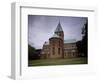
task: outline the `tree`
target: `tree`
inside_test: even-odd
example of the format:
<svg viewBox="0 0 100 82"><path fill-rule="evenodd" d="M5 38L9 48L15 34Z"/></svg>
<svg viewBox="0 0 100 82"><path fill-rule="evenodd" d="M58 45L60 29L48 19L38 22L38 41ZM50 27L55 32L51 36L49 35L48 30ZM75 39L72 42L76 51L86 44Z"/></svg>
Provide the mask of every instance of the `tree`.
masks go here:
<svg viewBox="0 0 100 82"><path fill-rule="evenodd" d="M77 44L78 53L80 56L84 56L87 57L87 53L88 49L87 51L88 47L88 21L86 19L86 22L83 27L82 30L82 40L78 41L77 40L76 46Z"/></svg>
<svg viewBox="0 0 100 82"><path fill-rule="evenodd" d="M41 49L36 49L30 45L28 45L28 59L31 60L40 59L41 53Z"/></svg>
<svg viewBox="0 0 100 82"><path fill-rule="evenodd" d="M77 42L76 44L78 52L78 56L82 56L82 40L78 41Z"/></svg>
<svg viewBox="0 0 100 82"><path fill-rule="evenodd" d="M86 56L87 58L88 45L88 22L87 20L82 30L82 36L83 34L82 41L82 51L85 57Z"/></svg>
<svg viewBox="0 0 100 82"><path fill-rule="evenodd" d="M28 58L29 60L33 59L33 54L34 54L36 49L30 45L28 43Z"/></svg>

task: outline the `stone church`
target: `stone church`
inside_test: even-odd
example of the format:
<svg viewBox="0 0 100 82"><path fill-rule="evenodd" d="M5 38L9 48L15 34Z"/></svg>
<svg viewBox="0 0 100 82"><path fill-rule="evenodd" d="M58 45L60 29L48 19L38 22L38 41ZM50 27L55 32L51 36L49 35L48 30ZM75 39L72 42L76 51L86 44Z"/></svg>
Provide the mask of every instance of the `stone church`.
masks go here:
<svg viewBox="0 0 100 82"><path fill-rule="evenodd" d="M51 38L50 37L48 41L43 44L42 52L41 55L42 53L41 57L42 59L57 58L64 58L77 57L78 56L77 51L76 40L75 39L67 40L63 40L65 39L63 38L68 36L64 36L64 32L61 26L60 22L59 22L55 31L54 30L54 34Z"/></svg>

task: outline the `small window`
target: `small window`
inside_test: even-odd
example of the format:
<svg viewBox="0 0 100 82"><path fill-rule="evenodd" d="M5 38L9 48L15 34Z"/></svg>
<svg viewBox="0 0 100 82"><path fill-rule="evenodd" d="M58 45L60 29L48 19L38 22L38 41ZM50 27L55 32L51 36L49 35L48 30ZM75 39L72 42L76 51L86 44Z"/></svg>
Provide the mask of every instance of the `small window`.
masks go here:
<svg viewBox="0 0 100 82"><path fill-rule="evenodd" d="M60 39L59 41L59 47L60 45Z"/></svg>
<svg viewBox="0 0 100 82"><path fill-rule="evenodd" d="M58 53L60 56L60 48L58 48Z"/></svg>
<svg viewBox="0 0 100 82"><path fill-rule="evenodd" d="M53 54L54 56L55 54L55 50L54 46L52 50Z"/></svg>
<svg viewBox="0 0 100 82"><path fill-rule="evenodd" d="M74 52L73 51L73 56L75 56Z"/></svg>

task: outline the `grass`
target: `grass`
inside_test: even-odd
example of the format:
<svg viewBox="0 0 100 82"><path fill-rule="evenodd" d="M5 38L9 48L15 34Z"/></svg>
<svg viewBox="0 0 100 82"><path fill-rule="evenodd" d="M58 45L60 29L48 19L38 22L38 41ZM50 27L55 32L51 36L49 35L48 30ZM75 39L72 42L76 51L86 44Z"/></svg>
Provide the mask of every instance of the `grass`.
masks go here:
<svg viewBox="0 0 100 82"><path fill-rule="evenodd" d="M87 58L83 57L78 57L80 58L76 58L62 59L44 59L34 60L30 60L28 63L29 66L43 66L56 65L70 65L74 64L72 65L77 64L87 64Z"/></svg>

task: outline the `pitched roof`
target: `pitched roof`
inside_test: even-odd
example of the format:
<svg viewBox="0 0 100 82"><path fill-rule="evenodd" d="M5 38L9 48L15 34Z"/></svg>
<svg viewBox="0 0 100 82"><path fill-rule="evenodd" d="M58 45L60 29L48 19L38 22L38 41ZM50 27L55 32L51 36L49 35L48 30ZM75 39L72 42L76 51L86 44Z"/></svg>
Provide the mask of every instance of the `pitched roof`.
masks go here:
<svg viewBox="0 0 100 82"><path fill-rule="evenodd" d="M49 42L47 41L45 41L44 45L49 45Z"/></svg>
<svg viewBox="0 0 100 82"><path fill-rule="evenodd" d="M61 38L56 34L54 32L54 35L50 38Z"/></svg>
<svg viewBox="0 0 100 82"><path fill-rule="evenodd" d="M64 40L64 43L75 43L76 41L76 39L71 39L67 40Z"/></svg>
<svg viewBox="0 0 100 82"><path fill-rule="evenodd" d="M58 32L63 31L63 30L61 26L60 21L59 24L58 24L56 29L55 32Z"/></svg>

